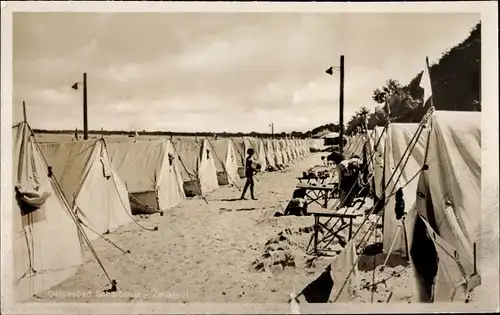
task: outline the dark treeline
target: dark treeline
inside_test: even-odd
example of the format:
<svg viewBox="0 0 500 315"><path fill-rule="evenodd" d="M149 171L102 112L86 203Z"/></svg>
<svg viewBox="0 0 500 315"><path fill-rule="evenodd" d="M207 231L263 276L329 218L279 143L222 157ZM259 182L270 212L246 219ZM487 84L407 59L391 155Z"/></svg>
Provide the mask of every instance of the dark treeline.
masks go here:
<svg viewBox="0 0 500 315"><path fill-rule="evenodd" d="M463 41L449 50L445 51L437 63L430 65L429 69L432 91L432 104L436 110L465 111L481 111L481 23L479 22L471 31L468 37ZM430 107L431 103L422 104L424 92L420 85L424 72L420 71L405 87L395 80L389 79L383 87L374 91L373 100L378 104L371 113L364 108L350 119L346 127L347 134L355 133L362 122L366 116L368 129L372 129L376 126L384 126L389 118L394 122L419 123ZM425 60L423 56L422 61L423 67Z"/></svg>
<svg viewBox="0 0 500 315"><path fill-rule="evenodd" d="M195 133L185 132L153 131L144 131L144 130L137 133L141 136L158 136L173 137L177 136L198 137L212 137L215 135L218 137L245 137L268 138L274 137L275 138L284 138L288 137L301 138L306 138L307 134L302 132L282 133L275 133L274 135L270 133L260 133L254 132L248 133L210 132L199 132ZM89 130L88 135L101 135L108 136L112 135L133 136L135 135L135 131L109 130ZM33 129L34 133L45 134L74 134L76 130L55 130L37 129ZM78 134L82 135L82 131L78 129Z"/></svg>

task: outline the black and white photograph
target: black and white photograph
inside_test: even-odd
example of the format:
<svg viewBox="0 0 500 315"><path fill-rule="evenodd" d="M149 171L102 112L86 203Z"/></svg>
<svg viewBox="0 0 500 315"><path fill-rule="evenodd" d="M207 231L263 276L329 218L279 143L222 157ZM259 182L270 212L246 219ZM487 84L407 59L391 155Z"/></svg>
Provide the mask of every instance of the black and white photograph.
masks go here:
<svg viewBox="0 0 500 315"><path fill-rule="evenodd" d="M316 3L225 2L3 1L2 6L2 99L1 132L2 314L131 313L378 313L499 311L498 102L498 2Z"/></svg>

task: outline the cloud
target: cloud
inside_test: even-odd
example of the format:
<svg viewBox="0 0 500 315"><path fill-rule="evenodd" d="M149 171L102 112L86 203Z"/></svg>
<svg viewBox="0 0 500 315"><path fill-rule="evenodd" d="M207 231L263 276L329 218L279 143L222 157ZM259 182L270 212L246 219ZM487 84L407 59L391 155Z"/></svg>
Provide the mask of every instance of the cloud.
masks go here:
<svg viewBox="0 0 500 315"><path fill-rule="evenodd" d="M337 65L341 53L346 56L345 91L345 120L362 106L373 107L372 92L390 78L406 83L421 70L426 56L432 59L446 48L455 45L467 36L469 30L479 19L477 15L451 14L337 14L212 13L15 13L14 18L13 48L14 114L19 118L21 100L26 100L31 124L36 128L72 129L81 125L82 90L71 90L72 83L81 80L84 71L88 76L89 128L194 131L268 132L273 121L277 132L310 129L322 124L338 120L339 74L325 75L326 68Z"/></svg>

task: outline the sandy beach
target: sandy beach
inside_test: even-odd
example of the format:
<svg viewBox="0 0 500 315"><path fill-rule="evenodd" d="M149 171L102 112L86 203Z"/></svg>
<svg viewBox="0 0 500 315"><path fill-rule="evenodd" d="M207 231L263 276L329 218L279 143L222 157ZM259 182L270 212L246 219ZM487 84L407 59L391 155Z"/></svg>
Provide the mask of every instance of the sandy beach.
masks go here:
<svg viewBox="0 0 500 315"><path fill-rule="evenodd" d="M133 222L105 236L109 241L101 238L93 242L93 246L110 277L117 281L118 291L106 294L104 290L110 287L108 279L90 252L86 250L86 261L74 277L31 300L33 301L88 302L210 302L279 303L287 302L291 293L298 293L320 276L333 257L315 257L306 255L306 249L311 237L314 220L312 216L300 217L291 216L273 217L273 213L281 210L291 196L297 182L297 177L308 168L321 163L320 154L313 155L293 163L285 170L259 174L256 189L257 200L236 200L240 194L239 188L226 186L208 194L205 199L199 198L189 199L179 206L159 214L135 217L138 224ZM408 289L410 269L398 264L389 265L383 272L379 270L384 258L381 253L377 258L377 269L375 282L388 278L385 285L378 285L374 294L374 302L386 302L392 289L398 287L390 300L395 302L412 301L412 292ZM359 289L353 297L352 302L371 302L371 293L366 285L373 281L373 256L363 256L359 262ZM355 221L356 229L362 219ZM381 232L377 231L377 237L381 240ZM122 249L116 248L111 242Z"/></svg>

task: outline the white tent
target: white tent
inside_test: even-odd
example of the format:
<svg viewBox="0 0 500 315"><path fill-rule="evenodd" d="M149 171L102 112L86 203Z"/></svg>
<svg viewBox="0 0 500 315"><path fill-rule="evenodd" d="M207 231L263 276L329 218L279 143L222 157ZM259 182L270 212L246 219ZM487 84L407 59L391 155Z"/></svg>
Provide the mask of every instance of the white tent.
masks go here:
<svg viewBox="0 0 500 315"><path fill-rule="evenodd" d="M216 189L219 188L215 163L214 151L208 140L206 139L195 140L183 138L174 140L173 142L175 150L179 158L181 165L181 173L184 184L184 189L186 196L203 195Z"/></svg>
<svg viewBox="0 0 500 315"><path fill-rule="evenodd" d="M218 181L219 185L232 185L236 183L240 178L238 172L238 165L237 160L238 158L231 139L227 138L225 139L221 139L210 141L211 144L214 149L215 157L215 161L217 172Z"/></svg>
<svg viewBox="0 0 500 315"><path fill-rule="evenodd" d="M384 215L384 228L383 246L384 252L388 253L393 242L395 242L392 253L400 253L406 255L407 253L406 249L405 230L401 228L401 232L396 235L400 221L396 220L395 207L396 199L394 194L400 188L402 188L405 202L405 210L408 211L413 207L416 201L417 182L416 178L424 163L424 159L428 136L428 128L422 129L419 124L413 123L394 123L389 125L385 144L386 153L385 158L385 181L386 205Z"/></svg>
<svg viewBox="0 0 500 315"><path fill-rule="evenodd" d="M308 150L313 149L317 151L321 151L325 149L326 147L324 144L324 140L322 139L310 139L310 142L308 146Z"/></svg>
<svg viewBox="0 0 500 315"><path fill-rule="evenodd" d="M272 145L275 158L275 163L278 167L278 165L283 165L285 164L283 151L282 151L280 143L278 139L273 139L272 141Z"/></svg>
<svg viewBox="0 0 500 315"><path fill-rule="evenodd" d="M13 250L13 271L15 294L16 300L23 301L60 283L73 276L78 268L83 262L83 252L76 221L65 199L56 182L48 176L48 167L41 152L27 123L19 123L12 128L13 138L12 162L13 172L13 183L20 186L22 190L45 193L45 196L38 200L21 201L13 191Z"/></svg>
<svg viewBox="0 0 500 315"><path fill-rule="evenodd" d="M294 146L294 141L293 139L289 139L287 140L286 141L287 149L289 153L290 157L292 161L295 161L297 158Z"/></svg>
<svg viewBox="0 0 500 315"><path fill-rule="evenodd" d="M312 139L311 138L307 138L307 139L302 140L302 145L305 156L309 156L311 152L310 153L311 146L310 148L310 143L312 143Z"/></svg>
<svg viewBox="0 0 500 315"><path fill-rule="evenodd" d="M418 195L412 223L407 227L410 238L411 259L416 278L420 301L425 302L447 302L454 301L463 302L467 294L467 287L474 270L474 244L488 240L479 240L481 229L481 112L461 112L435 111L430 119L431 129L427 150L427 160L428 170L421 171L418 183ZM498 296L498 263L493 280L489 280L482 276L483 280L490 281L489 292L483 290L482 300L488 295ZM482 253L480 257L486 261L493 259L498 260L498 253ZM495 239L489 240L498 242L498 228ZM477 283L470 285L469 289L474 287ZM482 264L478 265L480 274Z"/></svg>
<svg viewBox="0 0 500 315"><path fill-rule="evenodd" d="M385 141L387 133L386 132L386 128L382 127L376 127L374 131L373 140L373 146L374 154L373 158L374 174L373 172L375 185L374 190L375 194L378 198L382 198L383 184L383 180L385 157Z"/></svg>
<svg viewBox="0 0 500 315"><path fill-rule="evenodd" d="M295 154L297 159L301 158L302 156L300 148L299 141L298 139L293 139L292 142Z"/></svg>
<svg viewBox="0 0 500 315"><path fill-rule="evenodd" d="M111 160L120 177L124 181L129 192L135 197L144 203L160 210L165 210L178 205L186 198L183 187L183 181L181 175L181 166L171 140L155 140L153 141L122 142L108 143L108 148Z"/></svg>
<svg viewBox="0 0 500 315"><path fill-rule="evenodd" d="M91 240L97 238L104 233L115 229L132 221L130 204L127 190L110 161L105 141L103 139L95 140L78 141L58 143L42 144L41 149L67 200L83 223L84 227L90 228L87 234Z"/></svg>
<svg viewBox="0 0 500 315"><path fill-rule="evenodd" d="M365 144L367 142L367 138L368 138L366 134L357 134L351 137L350 137L348 141L346 146L344 148L344 154L347 158L351 158L355 156L361 157L362 156Z"/></svg>
<svg viewBox="0 0 500 315"><path fill-rule="evenodd" d="M291 162L292 161L295 161L297 157L296 156L296 155L293 143L293 139L288 139L285 141L286 145L287 151L290 157Z"/></svg>
<svg viewBox="0 0 500 315"><path fill-rule="evenodd" d="M265 139L267 140L263 140L266 159L266 164L269 166L274 167L272 168L276 167L276 160L275 153L273 147L273 143L271 139Z"/></svg>
<svg viewBox="0 0 500 315"><path fill-rule="evenodd" d="M278 139L279 147L279 148L282 154L283 159L283 163L286 164L290 163L291 159L291 158L287 149L286 140L284 139L280 139L279 141Z"/></svg>
<svg viewBox="0 0 500 315"><path fill-rule="evenodd" d="M257 138L249 138L250 146L250 147L254 149L255 154L254 155L254 161L261 164L262 170L265 170L267 166L266 159L264 144L262 140Z"/></svg>
<svg viewBox="0 0 500 315"><path fill-rule="evenodd" d="M297 157L298 158L302 158L303 156L302 151L300 145L300 140L298 139L294 139L294 144L295 150Z"/></svg>
<svg viewBox="0 0 500 315"><path fill-rule="evenodd" d="M237 157L238 169L238 173L241 179L245 177L245 160L247 155L247 151L251 146L249 141L248 138L232 138L233 146L234 146Z"/></svg>

